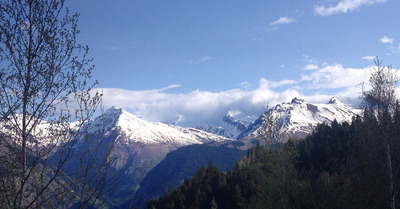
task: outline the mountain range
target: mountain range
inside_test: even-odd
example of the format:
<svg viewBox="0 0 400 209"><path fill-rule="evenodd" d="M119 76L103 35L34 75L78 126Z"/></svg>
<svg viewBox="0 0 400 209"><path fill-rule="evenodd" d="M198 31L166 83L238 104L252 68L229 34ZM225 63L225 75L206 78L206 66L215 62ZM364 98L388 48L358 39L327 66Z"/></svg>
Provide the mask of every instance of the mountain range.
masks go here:
<svg viewBox="0 0 400 209"><path fill-rule="evenodd" d="M325 104L319 104L307 103L304 99L294 98L291 102L279 104L267 110L267 111L272 113L273 117L278 119L281 124L282 122L284 131L287 132L289 137L296 138L302 138L311 133L316 125L319 123L329 123L336 119L338 122L349 121L355 115L360 113L360 109L350 107L335 97L333 97ZM214 122L194 124L180 124L186 127L188 126L233 139L239 139L243 137L255 137L263 119L263 115L246 115L238 111L228 111L223 117L215 119Z"/></svg>
<svg viewBox="0 0 400 209"><path fill-rule="evenodd" d="M225 169L235 164L257 140L258 134L264 115L258 117L252 116L247 116L237 112L229 112L221 119L225 125L214 126L210 124L203 124L195 125L196 128L182 127L156 122L148 122L120 108L112 107L100 116L91 121L84 126L89 135L95 133L100 133L105 142L113 145L112 156L115 160L113 167L114 171L122 172L117 191L110 195L109 204L113 206L125 206L135 198L142 199L141 206L151 198L162 194L168 186L176 186L180 180L190 177L200 165L205 165L210 160L217 162L217 165ZM291 138L302 138L311 133L318 123L329 123L335 120L340 122L349 121L361 111L341 102L336 98L332 98L327 104L314 104L308 103L301 99L295 98L289 103L282 103L268 110L267 114L272 114L277 120L283 124L283 129ZM39 142L44 139L37 139L39 144L44 144L49 142ZM42 122L40 127L45 126L46 122ZM157 183L155 179L162 180Z"/></svg>
<svg viewBox="0 0 400 209"><path fill-rule="evenodd" d="M361 113L361 109L351 107L343 103L337 98L333 96L327 104L315 104L307 103L304 99L295 98L289 103L285 103L279 104L272 108L267 110L266 114L271 114L273 118L276 118L280 124L281 122L283 131L287 133L288 137L301 139L312 133L317 124L322 123L330 123L335 120L339 122L351 121L353 117ZM258 130L261 126L264 116L263 114L258 119L248 126L248 129L240 134L238 138L246 137L249 138L256 138L258 134Z"/></svg>

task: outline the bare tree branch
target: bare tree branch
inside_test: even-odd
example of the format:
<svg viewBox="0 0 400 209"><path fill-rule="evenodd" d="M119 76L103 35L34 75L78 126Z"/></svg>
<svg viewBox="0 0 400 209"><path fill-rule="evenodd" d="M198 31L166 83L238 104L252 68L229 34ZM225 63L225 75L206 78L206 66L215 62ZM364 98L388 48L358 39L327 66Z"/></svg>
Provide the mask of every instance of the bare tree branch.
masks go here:
<svg viewBox="0 0 400 209"><path fill-rule="evenodd" d="M65 0L17 0L1 0L0 5L0 167L0 205L10 208L48 208L67 207L79 202L79 207L98 206L109 185L108 180L114 177L108 173L113 160L110 155L113 149L113 144L104 144L101 137L103 133L95 133L90 136L86 135L85 127L101 105L101 93L91 91L98 81L92 81L92 58L88 57L88 47L77 43L76 39L79 32L77 25L79 15L70 13L64 6ZM75 159L81 159L80 167L73 167ZM72 121L79 121L75 128L70 126Z"/></svg>

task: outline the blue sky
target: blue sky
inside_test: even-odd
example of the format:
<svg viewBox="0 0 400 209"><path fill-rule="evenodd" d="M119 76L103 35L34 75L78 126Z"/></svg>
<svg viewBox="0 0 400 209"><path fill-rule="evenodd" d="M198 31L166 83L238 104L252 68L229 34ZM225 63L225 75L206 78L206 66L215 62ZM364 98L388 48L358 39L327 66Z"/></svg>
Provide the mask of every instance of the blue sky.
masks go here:
<svg viewBox="0 0 400 209"><path fill-rule="evenodd" d="M357 105L360 83L368 80L368 75L374 63L372 59L376 56L383 60L383 64L398 68L400 64L400 29L398 25L400 4L399 0L312 0L304 1L282 0L277 1L259 0L172 0L165 1L147 0L88 0L82 1L72 0L67 4L71 10L80 13L79 27L82 31L79 37L80 42L89 45L96 67L92 75L100 82L98 89L104 92L104 106L108 107L114 105L124 108L151 121L176 122L176 121L211 120L231 110L252 114L259 114L265 105L287 102L295 96L302 97L311 102L327 102L331 96L337 96L349 104Z"/></svg>

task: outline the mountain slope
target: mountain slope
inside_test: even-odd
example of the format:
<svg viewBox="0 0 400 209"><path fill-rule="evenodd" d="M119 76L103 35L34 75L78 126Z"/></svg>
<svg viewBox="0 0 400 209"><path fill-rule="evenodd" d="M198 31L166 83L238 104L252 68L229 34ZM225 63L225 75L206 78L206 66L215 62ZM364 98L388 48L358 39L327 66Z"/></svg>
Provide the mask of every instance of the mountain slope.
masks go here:
<svg viewBox="0 0 400 209"><path fill-rule="evenodd" d="M86 128L90 134L99 133L103 137L106 144L113 144L113 150L111 156L115 158L114 168L116 172L123 172L118 184L118 192L115 192L110 198L110 204L116 206L128 201L136 191L139 185L149 170L156 166L159 162L165 158L166 154L180 147L195 144L202 144L212 142L232 141L230 139L192 128L185 128L159 123L153 123L145 121L138 117L118 108L112 107L103 114L90 123Z"/></svg>
<svg viewBox="0 0 400 209"><path fill-rule="evenodd" d="M326 104L314 104L308 103L301 99L295 98L289 103L285 103L279 104L269 110L274 118L278 118L279 122L283 123L283 131L287 132L289 137L298 138L302 138L312 133L317 124L322 123L330 123L334 120L337 120L338 122L351 121L352 117L360 113L361 110L350 107L334 97ZM262 116L250 125L248 130L244 131L239 137L254 138L258 137L257 131L260 127L262 122L263 116Z"/></svg>
<svg viewBox="0 0 400 209"><path fill-rule="evenodd" d="M191 177L199 167L206 166L208 162L212 161L213 164L223 170L233 167L247 152L246 144L237 140L233 141L220 143L197 144L180 148L167 154L166 158L162 161L153 169L149 172L141 183L140 188L135 195L134 202L130 205L124 206L127 208L132 208L133 206L137 206L142 209L150 199L160 196L170 187L174 188L184 179Z"/></svg>

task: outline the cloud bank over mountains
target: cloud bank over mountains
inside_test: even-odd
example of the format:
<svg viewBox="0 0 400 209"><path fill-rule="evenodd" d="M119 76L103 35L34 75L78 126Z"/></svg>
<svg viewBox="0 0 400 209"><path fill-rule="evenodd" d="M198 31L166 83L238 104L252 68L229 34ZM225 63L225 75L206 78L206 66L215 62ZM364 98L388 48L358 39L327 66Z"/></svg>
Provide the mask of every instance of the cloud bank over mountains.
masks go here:
<svg viewBox="0 0 400 209"><path fill-rule="evenodd" d="M200 123L218 123L228 111L233 111L240 112L246 115L261 115L267 106L273 106L279 103L285 102L289 102L295 97L302 98L309 102L316 103L326 103L333 96L337 96L344 102L355 107L359 105L359 97L361 89L360 84L368 81L373 66L359 69L353 68L346 68L339 64L321 66L320 68L316 65L311 68L303 69L301 78L297 80L287 80L273 81L262 77L257 84L252 84L246 81L246 87L217 92L197 90L185 94L179 93L169 93L168 91L174 88L179 88L181 85L175 84L159 89L134 91L130 90L113 88L108 88L96 89L104 92L103 103L106 109L112 106L121 107L146 120L156 122L174 123L178 125L187 126Z"/></svg>

